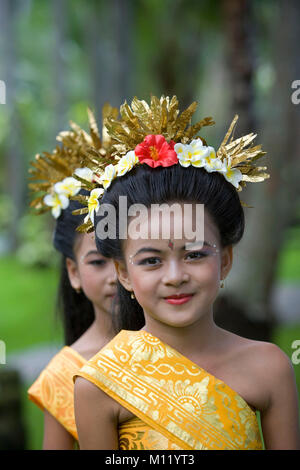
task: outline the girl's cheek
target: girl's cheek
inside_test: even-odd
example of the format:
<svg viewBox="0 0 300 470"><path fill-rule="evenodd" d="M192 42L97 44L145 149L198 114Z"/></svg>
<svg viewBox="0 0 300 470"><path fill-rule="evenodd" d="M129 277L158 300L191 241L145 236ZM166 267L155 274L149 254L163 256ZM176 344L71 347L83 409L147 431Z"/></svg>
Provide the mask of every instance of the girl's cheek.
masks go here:
<svg viewBox="0 0 300 470"><path fill-rule="evenodd" d="M205 287L209 290L215 291L218 288L219 284L219 270L217 266L209 265L206 266L202 268L204 269L198 270L198 272L193 276L191 276L191 279L202 288Z"/></svg>
<svg viewBox="0 0 300 470"><path fill-rule="evenodd" d="M128 267L127 272L128 279L129 279L133 287L139 285L141 280L145 278L137 268L136 266L130 266L132 267Z"/></svg>
<svg viewBox="0 0 300 470"><path fill-rule="evenodd" d="M97 276L97 270L92 266L88 266L82 270L81 275L82 284L86 286L87 290L90 287L92 287L92 289L95 284L99 283L99 276Z"/></svg>
<svg viewBox="0 0 300 470"><path fill-rule="evenodd" d="M147 292L152 290L152 288L153 284L149 276L147 276L139 274L140 275L132 276L131 278L131 282L133 290L136 291L141 292L142 296L144 292Z"/></svg>

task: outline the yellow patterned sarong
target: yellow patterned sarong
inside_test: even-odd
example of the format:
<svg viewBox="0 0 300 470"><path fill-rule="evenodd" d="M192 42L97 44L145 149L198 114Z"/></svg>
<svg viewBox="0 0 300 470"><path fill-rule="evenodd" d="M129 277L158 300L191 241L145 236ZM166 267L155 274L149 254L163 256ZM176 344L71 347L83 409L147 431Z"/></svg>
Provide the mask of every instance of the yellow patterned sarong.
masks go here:
<svg viewBox="0 0 300 470"><path fill-rule="evenodd" d="M73 437L78 440L77 432L74 413L74 384L72 378L77 371L87 362L74 350L66 345L59 353L54 356L47 366L41 373L37 379L28 390L28 398L36 404L43 410L45 409L54 416Z"/></svg>
<svg viewBox="0 0 300 470"><path fill-rule="evenodd" d="M82 376L96 385L124 407L133 413L136 417L119 425L119 450L175 450L179 449L194 450L259 450L263 448L256 414L244 399L223 382L207 372L178 352L144 330L136 331L123 330L77 372L75 376Z"/></svg>

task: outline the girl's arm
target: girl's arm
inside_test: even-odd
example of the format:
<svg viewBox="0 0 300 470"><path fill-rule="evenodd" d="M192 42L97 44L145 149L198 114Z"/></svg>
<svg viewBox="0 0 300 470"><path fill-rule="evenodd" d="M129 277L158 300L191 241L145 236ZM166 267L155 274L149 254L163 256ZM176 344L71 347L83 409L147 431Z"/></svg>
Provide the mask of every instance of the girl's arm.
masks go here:
<svg viewBox="0 0 300 470"><path fill-rule="evenodd" d="M44 431L43 450L74 450L74 438L49 412L45 410L44 413Z"/></svg>
<svg viewBox="0 0 300 470"><path fill-rule="evenodd" d="M75 418L79 440L79 445L81 450L89 450L93 449L100 450L118 450L118 412L117 403L105 393L92 383L81 377L77 377L74 390L74 396Z"/></svg>
<svg viewBox="0 0 300 470"><path fill-rule="evenodd" d="M268 383L269 397L265 409L261 411L261 422L266 450L276 450L280 449L287 450L300 450L300 439L299 420L298 397L293 367L288 357L277 347L273 345L272 352L272 361L268 360L269 364L265 372Z"/></svg>

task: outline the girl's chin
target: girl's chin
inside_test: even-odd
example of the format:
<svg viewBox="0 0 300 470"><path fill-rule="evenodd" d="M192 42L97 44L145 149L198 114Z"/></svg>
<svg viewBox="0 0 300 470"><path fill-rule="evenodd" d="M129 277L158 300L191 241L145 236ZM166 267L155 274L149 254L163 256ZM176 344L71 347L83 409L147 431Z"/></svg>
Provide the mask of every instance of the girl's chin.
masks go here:
<svg viewBox="0 0 300 470"><path fill-rule="evenodd" d="M150 317L161 324L167 325L171 327L180 328L188 327L198 322L202 316L200 313L194 314L191 312L169 312L166 315L166 310L160 315L157 311L155 315L144 315Z"/></svg>
<svg viewBox="0 0 300 470"><path fill-rule="evenodd" d="M195 321L189 321L187 320L179 322L180 321L165 321L161 320L160 323L172 328L180 329L187 328L192 326L197 322Z"/></svg>

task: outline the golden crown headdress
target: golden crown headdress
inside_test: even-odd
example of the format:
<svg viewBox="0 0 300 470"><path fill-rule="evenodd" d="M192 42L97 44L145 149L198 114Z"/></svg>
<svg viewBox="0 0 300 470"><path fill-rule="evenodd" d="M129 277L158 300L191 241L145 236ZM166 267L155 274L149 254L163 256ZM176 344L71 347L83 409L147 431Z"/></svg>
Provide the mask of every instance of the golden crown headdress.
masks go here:
<svg viewBox="0 0 300 470"><path fill-rule="evenodd" d="M89 182L95 181L94 166L86 167L83 158L87 150L93 148L97 153L98 157L96 168L101 167L101 162L105 160L105 164L115 159L111 155L111 139L103 125L102 136L100 135L94 114L88 107L89 134L78 125L72 121L70 121L71 130L60 132L56 138L62 144L57 146L52 152L44 152L35 156L35 160L30 163L31 167L29 170L30 175L29 180L34 181L28 185L34 197L29 206L34 208L36 214L40 214L50 210L55 218L58 218L62 210L67 208L69 204L69 200L80 191L83 182L86 189ZM103 106L102 113L103 120L109 117L118 117L118 108L114 108L107 103Z"/></svg>
<svg viewBox="0 0 300 470"><path fill-rule="evenodd" d="M269 178L269 174L265 172L266 166L256 166L254 162L267 153L261 150L261 145L251 146L257 134L251 133L236 139L232 138L238 118L236 114L217 152L201 137L197 137L198 132L205 126L209 126L215 124L211 117L206 117L192 125L191 119L197 107L197 102L194 102L180 114L176 95L171 98L163 96L159 99L152 95L150 104L135 97L130 106L125 102L120 108L121 116L118 120L116 115L106 115L103 123L111 140L112 149L109 160L102 158L98 148L86 148L83 157L86 166L91 167L97 176L94 182L82 182L83 186L90 191L90 196L76 196L71 199L79 199L85 207L74 212L87 215L85 223L78 227L79 231L93 231L94 215L98 208L102 195L116 177L122 176L139 164L145 163L152 167L163 166L171 166L178 163L185 167L192 165L204 169L209 172L220 172L239 192L249 182L259 182ZM115 165L110 159L115 157Z"/></svg>

